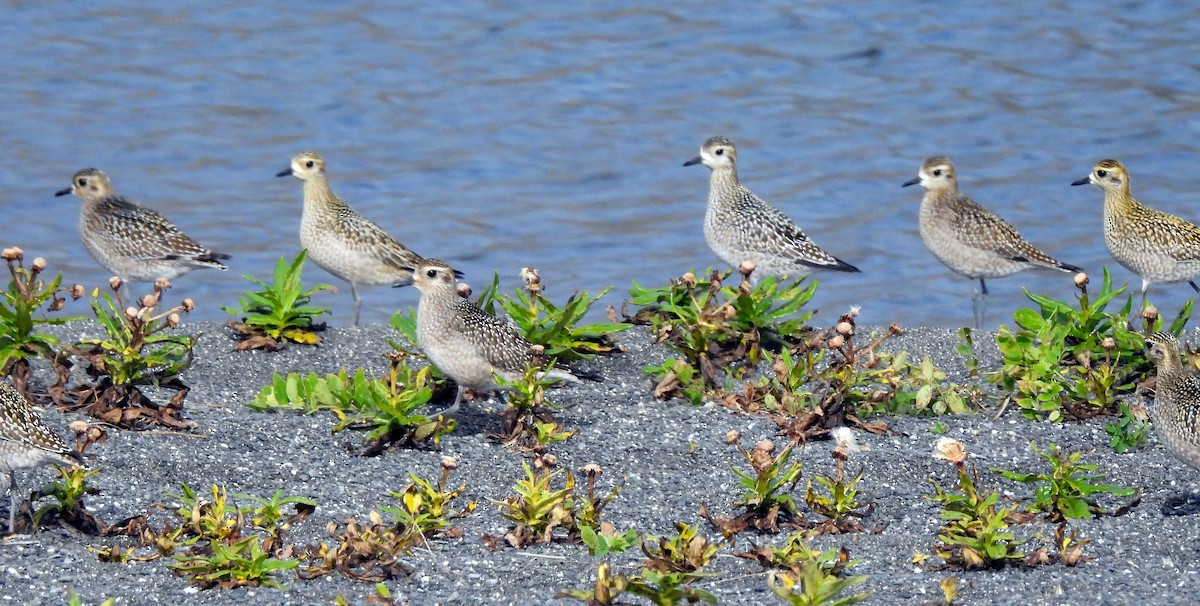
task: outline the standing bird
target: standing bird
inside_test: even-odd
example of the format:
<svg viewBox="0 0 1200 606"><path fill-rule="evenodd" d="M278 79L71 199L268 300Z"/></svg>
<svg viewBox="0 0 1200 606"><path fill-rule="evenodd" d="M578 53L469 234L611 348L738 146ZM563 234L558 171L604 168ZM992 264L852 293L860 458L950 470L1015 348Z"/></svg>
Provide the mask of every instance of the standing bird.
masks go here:
<svg viewBox="0 0 1200 606"><path fill-rule="evenodd" d="M1151 414L1155 431L1172 455L1193 468L1200 470L1200 378L1188 370L1182 362L1175 337L1163 330L1150 336L1146 342L1146 355L1157 367L1154 408Z"/></svg>
<svg viewBox="0 0 1200 606"><path fill-rule="evenodd" d="M414 284L422 292L417 313L416 334L419 346L434 366L454 380L458 387L454 404L443 412L448 415L459 408L464 391L468 388L479 392L492 392L505 389L496 383L496 375L511 382L519 379L531 364L539 364L541 356L534 351L534 346L511 325L488 314L459 294L454 271L444 261L427 258L415 267ZM545 373L546 377L579 383L581 378L599 381L598 375L575 371L559 364Z"/></svg>
<svg viewBox="0 0 1200 606"><path fill-rule="evenodd" d="M295 176L303 181L303 207L300 231L300 244L309 251L309 256L319 267L350 284L354 305L353 324L358 325L361 306L361 300L358 290L359 285L390 285L397 287L413 284L412 269L424 259L399 242L380 227L357 213L340 199L330 188L326 175L324 159L316 152L302 152L293 158L289 167L278 173L277 177Z"/></svg>
<svg viewBox="0 0 1200 606"><path fill-rule="evenodd" d="M1174 283L1186 281L1199 293L1195 280L1200 277L1200 228L1176 216L1150 208L1138 202L1131 194L1128 171L1118 160L1107 159L1098 162L1087 177L1073 182L1073 187L1092 183L1104 191L1104 237L1109 252L1121 265L1142 279L1142 308L1151 283Z"/></svg>
<svg viewBox="0 0 1200 606"><path fill-rule="evenodd" d="M82 463L82 455L72 449L47 427L28 402L18 391L5 381L0 380L0 471L6 472L0 479L10 496L10 507L8 525L8 534L14 534L17 505L17 486L15 470L35 467L47 464L73 465Z"/></svg>
<svg viewBox="0 0 1200 606"><path fill-rule="evenodd" d="M74 193L82 202L80 225L81 240L89 254L105 269L127 281L152 282L161 277L171 280L196 268L228 269L219 261L229 259L230 255L216 253L202 246L182 232L172 223L156 211L136 204L127 198L114 193L110 178L100 170L89 168L77 172L72 179L72 187L55 192L56 197Z"/></svg>
<svg viewBox="0 0 1200 606"><path fill-rule="evenodd" d="M915 178L903 183L902 188L920 183L927 190L922 200L919 212L919 229L924 243L937 259L953 271L973 280L978 279L980 288L972 299L976 329L982 326L988 292L985 279L1004 277L1023 270L1040 267L1070 272L1082 272L1079 267L1059 262L1031 245L1008 223L990 210L958 191L955 167L947 157L937 156L926 160Z"/></svg>
<svg viewBox="0 0 1200 606"><path fill-rule="evenodd" d="M711 170L710 185L704 228L706 241L711 250L724 262L736 268L745 261L752 261L756 268L754 276L807 275L813 268L847 272L860 272L858 268L829 254L813 243L791 219L747 189L739 180L736 170L736 148L731 140L717 136L705 141L698 156L684 163L686 167L702 163Z"/></svg>

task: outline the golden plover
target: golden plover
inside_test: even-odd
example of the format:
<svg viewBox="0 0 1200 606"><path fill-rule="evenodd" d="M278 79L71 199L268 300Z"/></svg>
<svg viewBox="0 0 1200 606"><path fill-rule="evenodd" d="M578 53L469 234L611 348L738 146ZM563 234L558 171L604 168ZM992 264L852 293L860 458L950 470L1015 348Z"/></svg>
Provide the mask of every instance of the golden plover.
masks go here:
<svg viewBox="0 0 1200 606"><path fill-rule="evenodd" d="M82 201L80 224L81 240L88 253L105 269L125 280L139 282L152 282L160 277L171 280L196 268L228 269L219 261L229 259L229 255L216 253L200 245L159 213L134 203L126 197L115 194L110 179L100 170L89 168L77 172L72 178L72 187L55 192L57 197L73 193Z"/></svg>
<svg viewBox="0 0 1200 606"><path fill-rule="evenodd" d="M731 140L717 136L705 141L698 156L684 163L686 167L702 163L711 170L710 185L704 228L706 241L711 250L724 262L736 268L744 261L754 262L756 269L753 276L772 276L805 275L815 268L847 272L860 272L857 268L829 254L813 243L791 219L747 189L739 180L736 169L736 148Z"/></svg>
<svg viewBox="0 0 1200 606"><path fill-rule="evenodd" d="M1078 273L1081 268L1058 261L1032 246L1005 220L958 190L955 167L947 157L938 156L926 159L915 178L904 183L903 188L920 183L926 190L919 211L919 230L925 245L939 261L956 273L979 282L979 290L973 299L976 328L981 326L988 293L985 279L1004 277L1029 268L1046 268Z"/></svg>
<svg viewBox="0 0 1200 606"><path fill-rule="evenodd" d="M5 484L10 496L10 506L8 526L8 534L14 533L15 517L18 504L15 470L35 467L47 464L75 465L82 462L82 455L71 448L44 424L23 395L5 381L0 379L0 471L6 472L0 479Z"/></svg>
<svg viewBox="0 0 1200 606"><path fill-rule="evenodd" d="M418 344L431 363L456 382L458 389L454 404L444 412L448 414L458 410L465 389L483 392L493 392L503 389L495 382L496 375L510 382L521 377L529 365L541 362L531 344L511 325L486 313L458 293L454 270L441 260L426 259L415 267L414 284L422 292L417 314L416 332ZM546 376L576 383L582 378L600 380L598 376L559 365L547 372Z"/></svg>
<svg viewBox="0 0 1200 606"><path fill-rule="evenodd" d="M300 244L309 251L309 256L319 267L350 284L354 305L353 324L358 325L361 305L358 289L360 285L389 285L400 287L412 284L412 269L424 259L402 244L377 225L354 211L333 192L326 177L325 162L319 154L312 152L302 152L293 158L289 167L278 173L278 178L293 175L303 181L303 207L300 231Z"/></svg>
<svg viewBox="0 0 1200 606"><path fill-rule="evenodd" d="M1104 207L1103 216L1105 241L1110 254L1124 267L1142 278L1142 307L1144 307L1147 291L1152 283L1167 283L1188 282L1196 292L1200 292L1195 282L1200 276L1200 228L1176 216L1150 208L1140 203L1131 195L1129 173L1118 160L1107 159L1098 162L1088 176L1071 184L1077 186L1092 183L1104 191Z"/></svg>
<svg viewBox="0 0 1200 606"><path fill-rule="evenodd" d="M1159 438L1173 455L1191 467L1200 470L1200 378L1184 366L1175 337L1163 330L1150 336L1146 343L1146 356L1158 366L1153 410L1151 414L1154 428Z"/></svg>

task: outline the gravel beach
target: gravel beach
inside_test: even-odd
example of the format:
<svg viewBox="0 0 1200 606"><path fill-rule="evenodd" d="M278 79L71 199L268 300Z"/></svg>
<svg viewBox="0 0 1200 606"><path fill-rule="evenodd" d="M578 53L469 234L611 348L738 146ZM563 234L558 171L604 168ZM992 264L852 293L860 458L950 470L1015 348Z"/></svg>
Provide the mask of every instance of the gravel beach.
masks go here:
<svg viewBox="0 0 1200 606"><path fill-rule="evenodd" d="M299 546L329 540L325 524L366 515L393 500L385 493L405 487L409 472L434 479L443 454L459 460L450 483L466 485L465 497L479 506L460 522L463 538L436 542L406 558L414 574L387 584L398 604L578 604L554 597L562 589L591 587L597 562L582 545L540 545L521 550L489 551L481 536L503 534L508 525L489 501L512 495L524 458L486 437L499 428L494 401L464 404L459 427L435 450L391 451L377 457L353 456L345 443L360 444L361 432L331 434L332 414L255 413L244 405L277 373L363 368L381 373L394 331L381 325L329 330L320 347L290 347L280 352L233 352L231 331L217 323L184 324L185 331L204 333L184 382L191 387L183 415L198 424L197 435L111 431L108 441L90 448L90 465L102 471L89 482L101 492L85 500L89 509L107 524L148 511L157 525L170 518L151 504L178 504L166 495L185 483L202 494L215 482L230 489L268 497L277 490L318 501L314 515L296 525L288 537ZM912 564L913 554L928 552L940 520L927 477L953 487L954 468L931 457L935 419L884 417L890 431L884 436L855 432L871 450L852 456L849 469L865 468L861 487L876 504L863 526L880 532L814 538L816 547L849 547L853 574L866 575L871 604L941 604L940 580L955 575L962 604L1176 604L1193 602L1200 594L1200 524L1193 515L1163 515L1164 502L1187 494L1200 475L1174 460L1155 439L1130 454L1116 455L1108 446L1102 420L1058 425L1030 422L1010 409L996 420L992 413L939 418L948 435L964 442L981 472L983 486L1017 498L1030 497L1027 488L988 472L987 467L1040 472L1045 464L1029 447L1030 441L1081 451L1114 483L1142 488L1144 498L1127 514L1071 524L1090 542L1083 549L1093 560L1073 568L1060 565L975 572L933 572ZM728 431L739 430L746 445L777 434L768 418L738 414L722 407L654 401L642 368L670 355L636 327L619 337L628 352L582 364L604 375L606 381L553 391L552 400L567 407L556 416L579 434L551 448L561 466L575 470L592 461L603 467L602 491L623 479L625 488L604 512L615 528L669 536L676 520L696 525L711 538L719 536L697 513L703 504L719 516L731 515L738 481L730 466L746 467L740 454L722 441ZM0 542L0 604L62 604L71 586L91 605L115 596L120 604L332 604L338 595L357 605L375 590L334 573L308 582L289 572L280 575L287 589L197 590L166 568L164 561L113 564L99 561L93 549L115 544L135 546L134 539L81 536L51 529ZM765 569L730 553L785 538L742 533L733 548L723 548L703 586L724 604L780 603L767 588ZM957 381L964 374L953 329L915 329L887 343L919 360L927 353ZM798 455L806 479L832 470L831 441L811 442ZM1053 542L1054 524L1014 526L1019 537L1035 537L1026 551ZM25 491L51 479L51 470L41 469L18 474ZM65 438L67 423L83 416L50 410L43 416ZM613 557L614 567L634 573L642 555L636 549ZM96 328L81 322L58 329L73 339ZM981 345L979 355L985 366L997 362L994 346ZM43 385L51 377L41 370L34 381ZM991 343L991 334L978 334L976 343Z"/></svg>

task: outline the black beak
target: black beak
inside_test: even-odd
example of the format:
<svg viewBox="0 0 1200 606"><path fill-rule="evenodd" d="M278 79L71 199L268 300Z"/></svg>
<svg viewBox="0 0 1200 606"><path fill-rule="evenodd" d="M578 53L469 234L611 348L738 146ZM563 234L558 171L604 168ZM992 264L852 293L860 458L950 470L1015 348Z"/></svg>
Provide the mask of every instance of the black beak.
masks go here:
<svg viewBox="0 0 1200 606"><path fill-rule="evenodd" d="M906 187L911 186L917 184L921 182L921 177L917 176L903 183L901 187Z"/></svg>
<svg viewBox="0 0 1200 606"><path fill-rule="evenodd" d="M71 193L72 193L72 188L68 188L57 191L54 195L57 197L59 197L67 195Z"/></svg>
<svg viewBox="0 0 1200 606"><path fill-rule="evenodd" d="M686 161L683 165L684 167L691 166L702 162L702 157L698 156Z"/></svg>
<svg viewBox="0 0 1200 606"><path fill-rule="evenodd" d="M283 177L290 176L294 173L293 172L290 166L284 170L276 174L276 177Z"/></svg>
<svg viewBox="0 0 1200 606"><path fill-rule="evenodd" d="M1071 183L1072 186L1076 186L1085 185L1090 183L1090 176L1079 180L1077 180Z"/></svg>

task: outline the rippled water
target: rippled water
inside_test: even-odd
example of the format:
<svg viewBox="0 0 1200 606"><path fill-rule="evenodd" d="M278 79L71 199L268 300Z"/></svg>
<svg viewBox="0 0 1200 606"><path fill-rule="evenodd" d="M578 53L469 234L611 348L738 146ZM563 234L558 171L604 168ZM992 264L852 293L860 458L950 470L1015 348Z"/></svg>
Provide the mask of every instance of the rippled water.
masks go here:
<svg viewBox="0 0 1200 606"><path fill-rule="evenodd" d="M1146 203L1200 222L1197 188L1200 12L1189 2L1126 3L1115 9L1082 2L993 6L922 4L909 8L872 0L860 2L693 2L648 8L637 2L561 2L351 3L319 9L292 2L179 2L140 10L71 3L7 3L1 42L7 75L0 90L5 218L0 240L45 257L71 281L99 284L107 278L78 243L76 199L51 197L78 169L94 165L108 172L119 192L160 210L204 244L234 255L230 272L198 271L176 281L176 294L194 297L201 306L193 318L216 319L246 285L239 274L267 275L275 259L298 250L300 182L273 178L295 152L310 148L325 154L333 187L346 201L424 255L446 258L478 285L498 271L511 287L521 265L540 266L551 297L618 284L614 303L631 282L658 284L687 270L718 263L702 239L707 170L680 167L709 135L725 134L739 143L740 176L749 187L793 217L826 249L863 269L862 275L823 274L817 304L827 318L851 304L862 305L864 322L945 325L969 323L971 282L942 267L921 245L915 224L920 191L900 188L928 155L947 154L958 164L961 188L1011 221L1036 245L1094 272L1110 263L1119 282L1137 280L1109 260L1100 232L1101 193L1093 187L1068 187L1102 157L1120 157L1132 171L1135 194ZM1021 287L1065 297L1072 291L1067 274L1030 272L991 282L990 323L997 324L1024 301ZM379 322L418 299L415 289L370 288L365 293L364 320ZM1155 289L1160 307L1173 308L1191 293L1186 284ZM349 319L349 292L317 299L336 308L335 325ZM313 266L308 279L335 280Z"/></svg>

